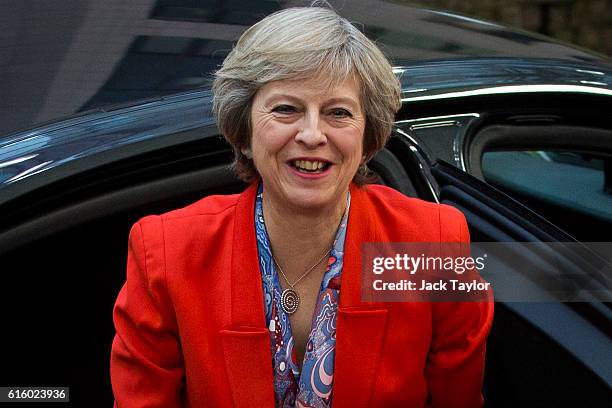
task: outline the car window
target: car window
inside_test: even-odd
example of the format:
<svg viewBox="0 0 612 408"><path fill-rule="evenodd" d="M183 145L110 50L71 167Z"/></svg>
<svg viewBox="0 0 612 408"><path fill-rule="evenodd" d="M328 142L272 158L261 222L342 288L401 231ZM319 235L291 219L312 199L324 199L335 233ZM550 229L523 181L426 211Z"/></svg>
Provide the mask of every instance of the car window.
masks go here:
<svg viewBox="0 0 612 408"><path fill-rule="evenodd" d="M601 155L571 151L492 151L483 153L481 165L483 175L486 181L545 216L559 226L583 241L597 241L604 240L605 232L601 231L602 227L612 225L612 194L610 174L612 159Z"/></svg>

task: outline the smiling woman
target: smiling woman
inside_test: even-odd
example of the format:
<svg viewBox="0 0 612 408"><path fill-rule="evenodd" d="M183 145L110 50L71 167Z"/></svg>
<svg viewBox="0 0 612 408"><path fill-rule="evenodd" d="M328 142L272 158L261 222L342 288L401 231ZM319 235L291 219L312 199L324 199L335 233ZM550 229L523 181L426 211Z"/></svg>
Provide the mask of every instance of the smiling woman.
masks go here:
<svg viewBox="0 0 612 408"><path fill-rule="evenodd" d="M215 76L214 107L220 130L234 148L236 174L252 184L240 195L207 197L189 206L160 216L144 217L131 230L126 282L115 304L114 317L116 332L111 358L111 378L117 406L182 406L331 407L415 406L474 407L483 405L481 393L485 341L492 321L492 303L374 303L361 300L361 244L367 242L467 242L469 238L464 217L452 208L408 198L389 188L366 184L366 163L388 140L394 116L400 105L399 84L388 61L376 46L346 20L326 8L292 8L273 14L246 30Z"/></svg>

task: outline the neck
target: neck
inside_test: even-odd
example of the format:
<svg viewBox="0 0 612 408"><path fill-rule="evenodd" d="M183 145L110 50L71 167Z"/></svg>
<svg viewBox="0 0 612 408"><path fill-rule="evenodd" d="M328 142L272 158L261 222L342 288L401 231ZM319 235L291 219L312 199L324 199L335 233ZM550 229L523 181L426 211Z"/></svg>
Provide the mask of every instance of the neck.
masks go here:
<svg viewBox="0 0 612 408"><path fill-rule="evenodd" d="M325 251L331 249L338 227L345 210L348 191L342 195L338 202L326 208L308 211L297 208L289 208L283 203L279 203L264 190L263 201L263 209L266 226L274 256L290 280L295 280L317 261Z"/></svg>

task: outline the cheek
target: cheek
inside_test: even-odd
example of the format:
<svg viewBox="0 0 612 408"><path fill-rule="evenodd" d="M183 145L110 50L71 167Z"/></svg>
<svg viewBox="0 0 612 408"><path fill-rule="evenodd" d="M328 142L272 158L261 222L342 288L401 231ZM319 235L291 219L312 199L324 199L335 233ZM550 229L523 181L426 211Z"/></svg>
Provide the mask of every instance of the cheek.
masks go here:
<svg viewBox="0 0 612 408"><path fill-rule="evenodd" d="M352 132L349 134L342 135L339 139L339 147L343 154L347 159L360 161L363 153L363 135L358 132Z"/></svg>
<svg viewBox="0 0 612 408"><path fill-rule="evenodd" d="M283 149L286 144L291 140L291 131L290 126L276 123L269 123L264 126L259 127L253 132L252 143L253 154L263 157L271 156L276 154Z"/></svg>

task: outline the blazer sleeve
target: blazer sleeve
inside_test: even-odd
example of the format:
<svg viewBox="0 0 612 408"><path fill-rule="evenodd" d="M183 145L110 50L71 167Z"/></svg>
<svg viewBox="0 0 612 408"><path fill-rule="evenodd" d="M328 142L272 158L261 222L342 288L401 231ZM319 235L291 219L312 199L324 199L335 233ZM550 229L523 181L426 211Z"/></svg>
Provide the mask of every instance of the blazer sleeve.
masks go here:
<svg viewBox="0 0 612 408"><path fill-rule="evenodd" d="M429 390L428 405L434 408L459 407L464 408L481 407L484 403L482 392L486 340L492 324L494 305L492 291L488 291L488 299L484 301L454 302L433 302L432 340L425 370L425 376ZM440 215L441 235L442 242L469 242L469 232L465 218L462 213L452 207L442 206Z"/></svg>
<svg viewBox="0 0 612 408"><path fill-rule="evenodd" d="M180 407L184 405L181 397L183 384L184 370L176 320L171 302L166 288L164 248L162 222L159 217L147 217L137 223L132 227L129 238L127 269L127 279L118 296L114 309L113 318L116 331L111 353L111 380L115 401L115 407Z"/></svg>

